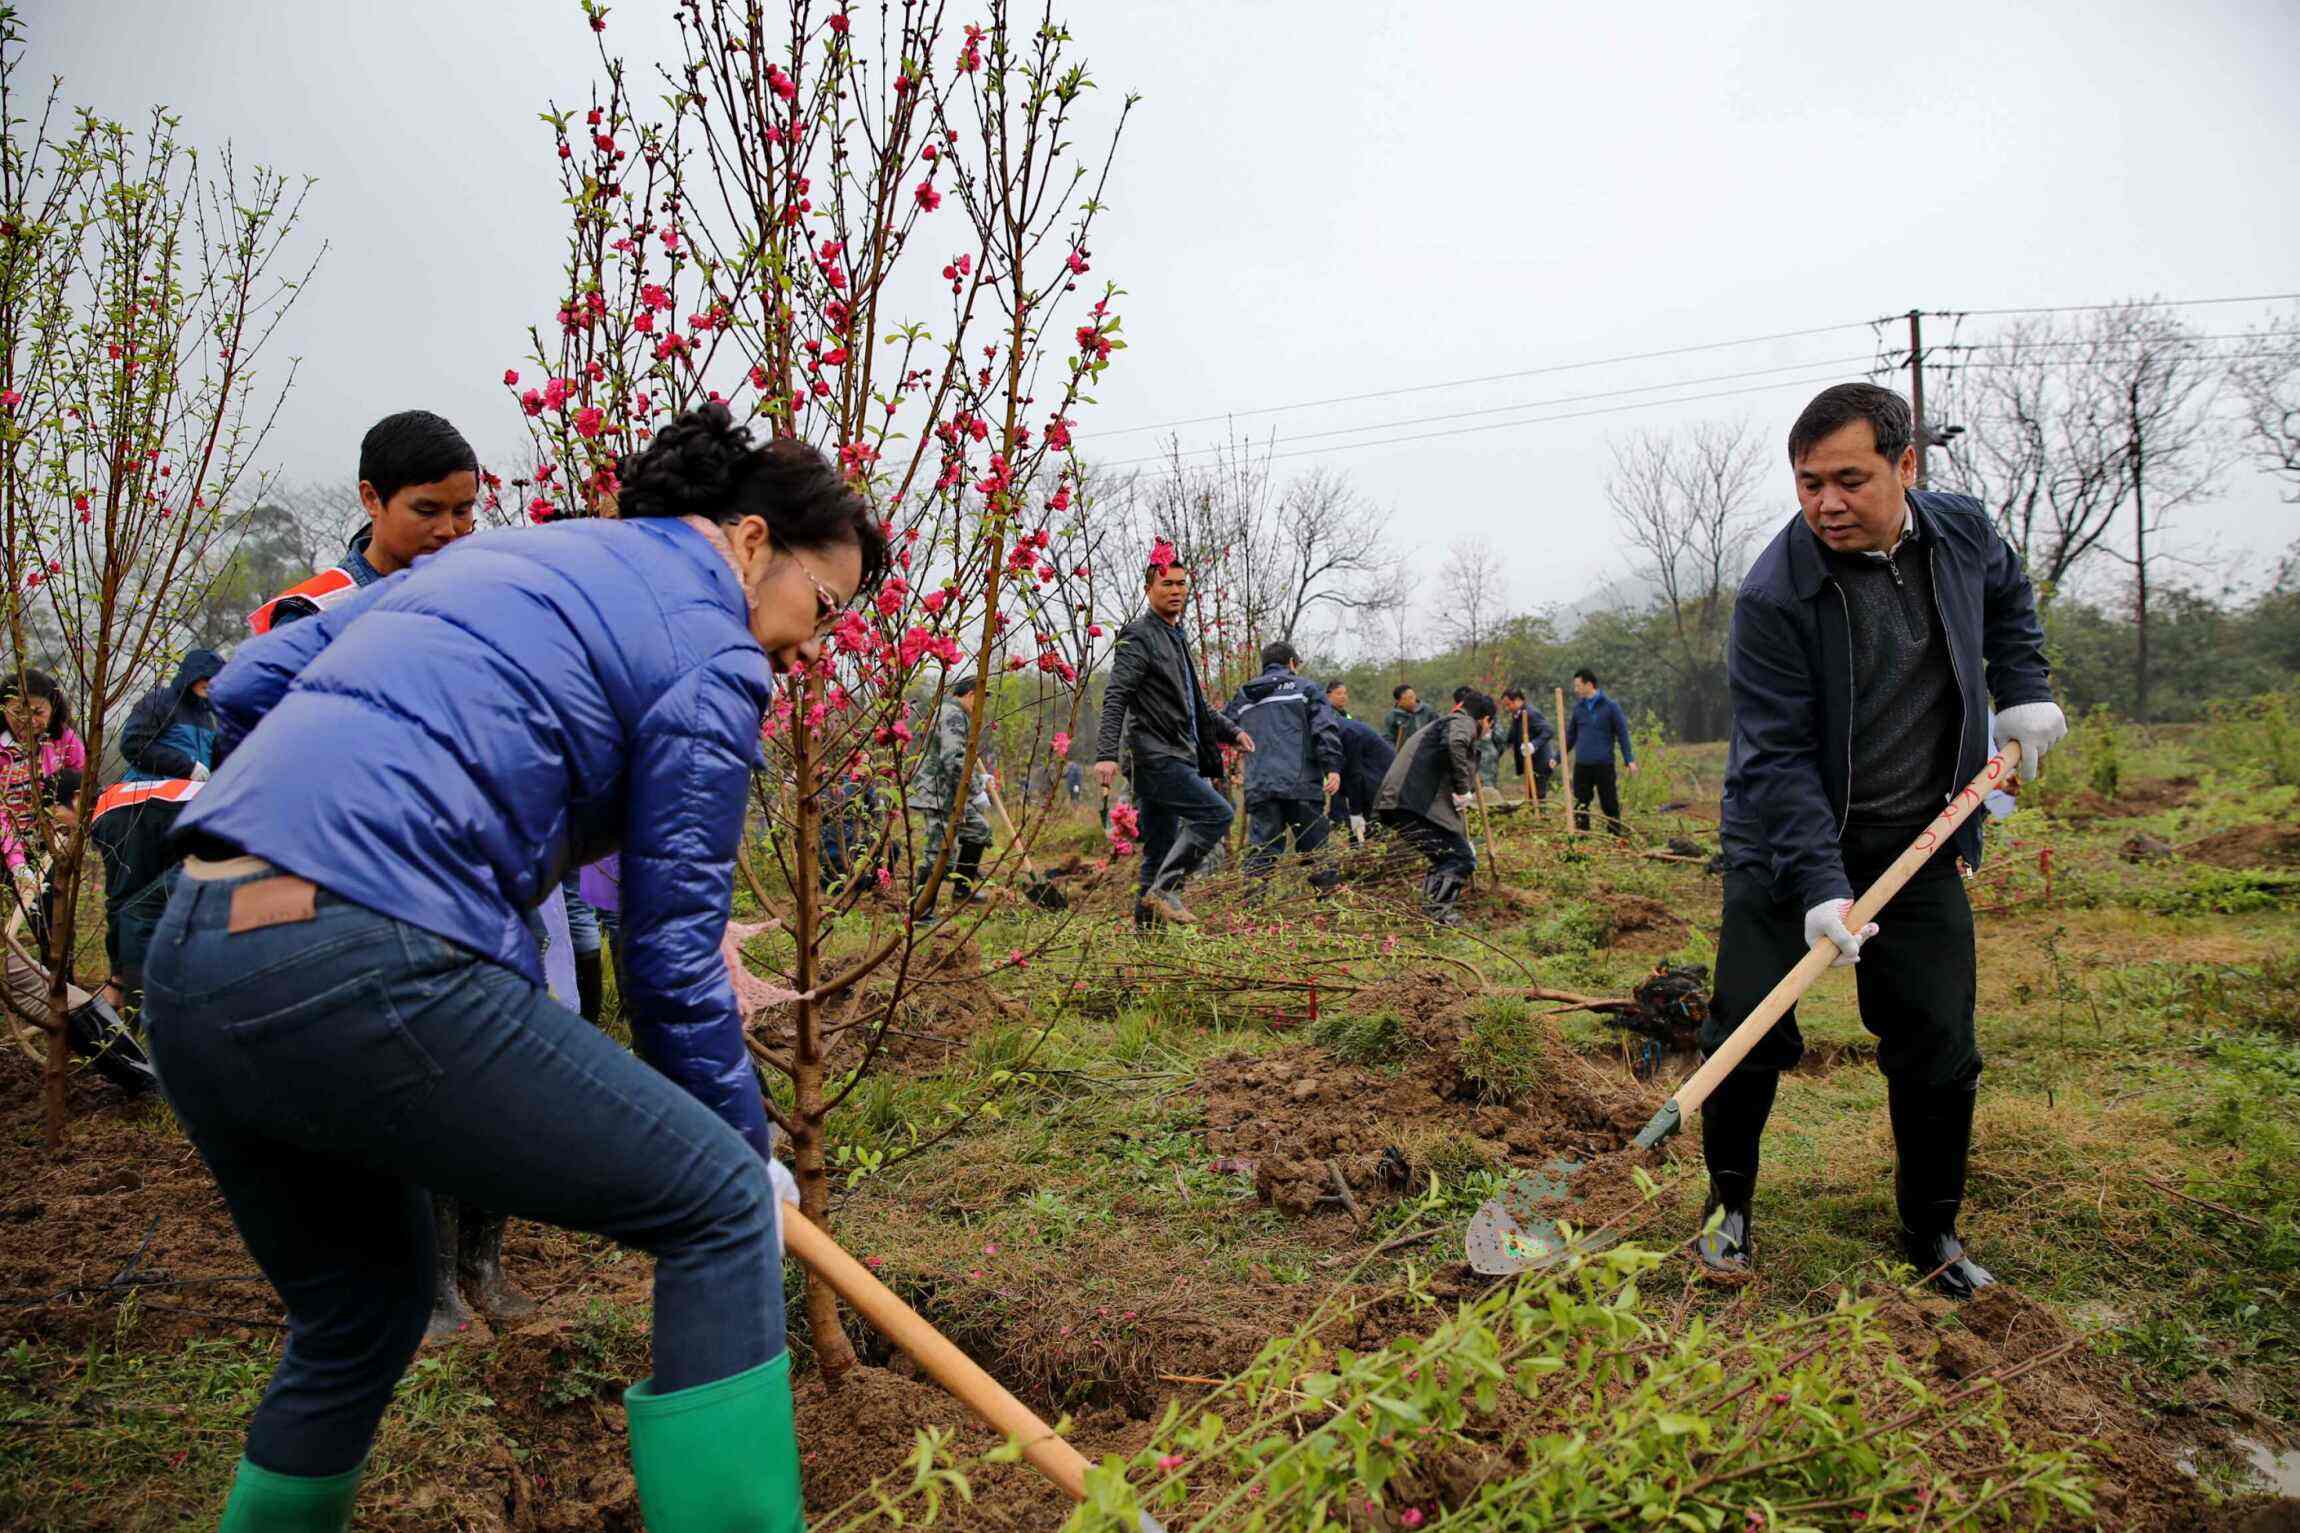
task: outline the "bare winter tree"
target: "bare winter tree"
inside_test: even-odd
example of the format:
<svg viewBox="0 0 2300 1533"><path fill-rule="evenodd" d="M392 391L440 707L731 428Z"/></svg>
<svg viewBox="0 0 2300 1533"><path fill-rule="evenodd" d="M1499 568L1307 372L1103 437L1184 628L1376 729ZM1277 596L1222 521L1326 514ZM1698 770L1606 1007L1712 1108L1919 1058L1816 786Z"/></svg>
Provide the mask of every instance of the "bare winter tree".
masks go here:
<svg viewBox="0 0 2300 1533"><path fill-rule="evenodd" d="M1266 561L1271 625L1263 640L1298 641L1306 623L1319 618L1358 618L1380 613L1399 601L1399 561L1386 545L1387 511L1360 493L1341 472L1317 467L1287 483L1275 509L1274 542Z"/></svg>
<svg viewBox="0 0 2300 1533"><path fill-rule="evenodd" d="M1692 738L1719 738L1725 725L1725 649L1733 594L1745 569L1756 516L1757 491L1767 459L1766 449L1747 424L1708 422L1677 433L1639 432L1613 443L1614 471L1606 491L1625 541L1640 555L1640 574L1653 585L1670 634L1668 662L1679 704L1678 728Z"/></svg>
<svg viewBox="0 0 2300 1533"><path fill-rule="evenodd" d="M2109 381L2086 360L2106 339L2099 315L2067 324L2050 315L2015 322L1990 341L1974 344L1944 380L1942 414L1953 414L1968 425L1962 438L1936 456L1935 484L1974 496L1990 509L2000 530L2019 552L2044 601L2101 547L2121 503L2124 474Z"/></svg>
<svg viewBox="0 0 2300 1533"><path fill-rule="evenodd" d="M2260 466L2287 484L2286 499L2300 504L2300 309L2276 319L2252 335L2230 368L2230 383L2241 408L2246 444Z"/></svg>
<svg viewBox="0 0 2300 1533"><path fill-rule="evenodd" d="M1490 681L1496 655L1496 644L1508 616L1508 588L1502 555L1488 540L1478 537L1454 542L1438 574L1438 596L1441 604L1440 627L1452 643L1467 652L1478 675Z"/></svg>

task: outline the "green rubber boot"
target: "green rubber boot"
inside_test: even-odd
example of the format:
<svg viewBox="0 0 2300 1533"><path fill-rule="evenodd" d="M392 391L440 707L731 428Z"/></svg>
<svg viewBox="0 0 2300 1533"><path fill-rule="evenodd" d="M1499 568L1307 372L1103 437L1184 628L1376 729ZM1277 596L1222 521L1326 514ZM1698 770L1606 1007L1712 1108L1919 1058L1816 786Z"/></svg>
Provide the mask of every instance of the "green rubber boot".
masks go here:
<svg viewBox="0 0 2300 1533"><path fill-rule="evenodd" d="M650 1380L635 1385L625 1392L629 1439L640 1508L648 1533L804 1533L803 1510L787 1351L767 1363L731 1377L664 1395L653 1394Z"/></svg>
<svg viewBox="0 0 2300 1533"><path fill-rule="evenodd" d="M266 1470L242 1457L219 1526L219 1533L343 1533L350 1525L352 1506L365 1465L338 1475L321 1477L289 1476Z"/></svg>

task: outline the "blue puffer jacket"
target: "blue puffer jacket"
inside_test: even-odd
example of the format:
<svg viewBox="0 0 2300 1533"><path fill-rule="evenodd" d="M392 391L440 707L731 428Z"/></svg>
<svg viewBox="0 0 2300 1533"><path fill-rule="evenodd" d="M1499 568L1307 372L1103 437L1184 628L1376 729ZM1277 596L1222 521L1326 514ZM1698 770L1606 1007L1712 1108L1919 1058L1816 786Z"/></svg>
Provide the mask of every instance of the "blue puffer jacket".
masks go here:
<svg viewBox="0 0 2300 1533"><path fill-rule="evenodd" d="M224 839L357 903L398 917L540 982L538 958L523 917L574 866L620 848L626 996L639 1054L740 1130L765 1155L771 1144L719 946L731 898L733 863L773 678L768 660L748 631L746 602L726 561L703 535L677 521L592 522L473 536L315 616L247 643L210 689L222 722L221 765L178 827Z"/></svg>
<svg viewBox="0 0 2300 1533"><path fill-rule="evenodd" d="M1344 763L1339 716L1328 704L1321 689L1284 666L1276 664L1242 686L1223 712L1255 740L1256 750L1245 756L1245 797L1248 803L1285 800L1319 803L1324 799L1323 780L1328 773L1339 773Z"/></svg>

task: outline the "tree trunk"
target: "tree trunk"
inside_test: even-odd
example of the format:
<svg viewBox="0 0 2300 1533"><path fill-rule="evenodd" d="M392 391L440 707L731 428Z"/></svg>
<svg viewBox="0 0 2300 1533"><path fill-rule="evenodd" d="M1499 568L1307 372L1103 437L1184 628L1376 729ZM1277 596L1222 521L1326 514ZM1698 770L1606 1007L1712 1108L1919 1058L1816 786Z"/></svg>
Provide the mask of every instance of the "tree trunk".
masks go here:
<svg viewBox="0 0 2300 1533"><path fill-rule="evenodd" d="M2149 697L2149 630L2144 473L2145 460L2141 429L2138 423L2138 401L2136 390L2131 403L2134 414L2131 449L2135 516L2134 552L2136 657L2135 662L2134 719L2142 722L2148 717Z"/></svg>

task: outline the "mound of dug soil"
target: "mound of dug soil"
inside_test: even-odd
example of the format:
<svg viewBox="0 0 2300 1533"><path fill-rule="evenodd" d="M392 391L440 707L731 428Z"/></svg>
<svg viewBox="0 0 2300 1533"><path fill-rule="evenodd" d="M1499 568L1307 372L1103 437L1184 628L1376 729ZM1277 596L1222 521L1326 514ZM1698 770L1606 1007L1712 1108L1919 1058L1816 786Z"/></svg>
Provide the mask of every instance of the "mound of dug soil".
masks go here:
<svg viewBox="0 0 2300 1533"><path fill-rule="evenodd" d="M2261 823L2222 831L2185 846L2183 853L2189 859L2228 869L2275 869L2300 867L2300 827Z"/></svg>
<svg viewBox="0 0 2300 1533"><path fill-rule="evenodd" d="M1407 1024L1397 1066L1388 1070L1351 1065L1313 1044L1257 1056L1228 1056L1205 1065L1194 1088L1205 1102L1207 1143L1216 1155L1252 1168L1259 1197L1290 1215L1347 1210L1336 1177L1360 1206L1426 1185L1431 1153L1458 1154L1467 1140L1482 1161L1535 1167L1560 1154L1579 1160L1617 1146L1644 1123L1662 1095L1572 1051L1539 1019L1529 1020L1521 1058L1503 1082L1489 1063L1463 1055L1464 1007L1457 1005Z"/></svg>
<svg viewBox="0 0 2300 1533"><path fill-rule="evenodd" d="M1689 928L1689 923L1656 900L1642 895L1614 893L1596 895L1597 909L1606 921L1607 933L1601 945L1630 950L1664 951L1679 945Z"/></svg>
<svg viewBox="0 0 2300 1533"><path fill-rule="evenodd" d="M2072 824L2081 824L2103 819L2136 818L2187 805L2193 798L2199 782L2192 776L2143 782L2121 786L2113 798L2105 797L2089 786L2053 803L2054 816Z"/></svg>

